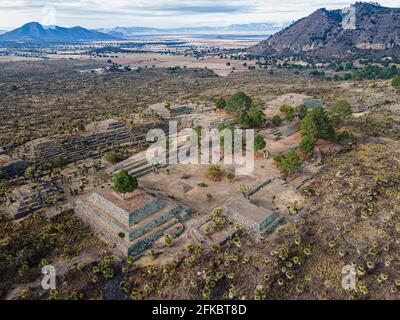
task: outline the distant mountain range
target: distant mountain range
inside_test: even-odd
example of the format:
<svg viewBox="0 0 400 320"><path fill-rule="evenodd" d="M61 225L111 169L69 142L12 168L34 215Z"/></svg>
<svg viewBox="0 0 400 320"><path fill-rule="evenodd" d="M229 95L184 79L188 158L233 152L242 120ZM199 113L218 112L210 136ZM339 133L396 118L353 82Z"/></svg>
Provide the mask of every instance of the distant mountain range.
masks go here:
<svg viewBox="0 0 400 320"><path fill-rule="evenodd" d="M0 35L0 42L35 42L44 43L67 42L92 41L99 40L117 40L117 37L94 30L90 30L77 26L78 27L67 28L56 26L43 26L39 23L35 22L25 24L21 27Z"/></svg>
<svg viewBox="0 0 400 320"><path fill-rule="evenodd" d="M332 10L320 9L309 16L299 20L271 37L252 47L249 51L256 55L268 55L277 56L300 55L328 58L340 58L358 55L400 55L400 8L388 8L375 3L368 3L358 2L345 10Z"/></svg>
<svg viewBox="0 0 400 320"><path fill-rule="evenodd" d="M0 30L0 35L5 33L9 31L7 30Z"/></svg>
<svg viewBox="0 0 400 320"><path fill-rule="evenodd" d="M275 23L253 23L249 24L236 24L227 26L217 27L204 26L198 27L165 28L137 27L118 27L107 29L96 29L99 31L117 37L129 39L138 35L171 34L221 34L244 33L272 34L280 30L288 24L283 23L279 24Z"/></svg>

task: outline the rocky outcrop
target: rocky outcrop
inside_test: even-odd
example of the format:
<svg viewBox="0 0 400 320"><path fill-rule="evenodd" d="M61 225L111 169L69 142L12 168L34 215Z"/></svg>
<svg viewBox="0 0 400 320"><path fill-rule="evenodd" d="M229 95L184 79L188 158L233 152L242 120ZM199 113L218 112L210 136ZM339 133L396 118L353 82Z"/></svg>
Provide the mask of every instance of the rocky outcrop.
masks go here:
<svg viewBox="0 0 400 320"><path fill-rule="evenodd" d="M400 8L391 8L383 7L377 4L359 2L344 10L332 10L320 9L309 16L301 19L264 41L249 49L253 55L263 55L282 56L295 55L316 56L324 58L341 58L358 55L364 56L371 55L379 56L400 54Z"/></svg>

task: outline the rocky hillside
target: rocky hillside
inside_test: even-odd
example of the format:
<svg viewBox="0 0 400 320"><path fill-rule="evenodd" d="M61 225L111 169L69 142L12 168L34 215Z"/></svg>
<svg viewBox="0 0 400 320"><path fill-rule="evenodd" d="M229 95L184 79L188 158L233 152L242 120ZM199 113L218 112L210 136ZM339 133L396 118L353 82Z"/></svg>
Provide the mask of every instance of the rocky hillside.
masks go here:
<svg viewBox="0 0 400 320"><path fill-rule="evenodd" d="M400 54L400 8L391 8L383 7L377 4L359 2L343 10L332 10L320 9L309 16L301 19L264 41L251 48L250 52L256 55L299 55L318 56L324 58L340 58L358 55L387 55Z"/></svg>

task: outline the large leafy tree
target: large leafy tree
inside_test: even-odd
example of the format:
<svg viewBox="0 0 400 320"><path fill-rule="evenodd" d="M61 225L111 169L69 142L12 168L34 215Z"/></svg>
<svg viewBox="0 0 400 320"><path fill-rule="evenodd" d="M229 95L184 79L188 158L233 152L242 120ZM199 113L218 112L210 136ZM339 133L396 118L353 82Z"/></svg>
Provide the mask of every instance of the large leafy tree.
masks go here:
<svg viewBox="0 0 400 320"><path fill-rule="evenodd" d="M259 127L262 125L264 118L263 112L258 108L256 106L252 106L248 111L243 114L239 115L236 119L237 123L241 124L247 127L251 127L254 128Z"/></svg>
<svg viewBox="0 0 400 320"><path fill-rule="evenodd" d="M315 141L320 138L326 140L331 140L335 138L335 132L332 125L329 117L323 107L317 107L310 111L307 115L302 121L300 125L301 133L302 137L308 136Z"/></svg>
<svg viewBox="0 0 400 320"><path fill-rule="evenodd" d="M243 92L239 91L231 96L228 100L226 104L225 111L236 115L236 119L237 123L243 125L247 127L258 127L262 125L264 118L264 114L260 108L257 104L253 103L252 99Z"/></svg>
<svg viewBox="0 0 400 320"><path fill-rule="evenodd" d="M237 115L241 115L244 114L251 108L252 104L252 99L243 92L239 91L231 96L228 100L225 109L226 111Z"/></svg>
<svg viewBox="0 0 400 320"><path fill-rule="evenodd" d="M125 200L125 194L128 193L133 192L138 186L138 182L137 178L130 175L129 174L126 170L121 170L114 176L112 180L113 184L112 186L112 190L118 193L123 194Z"/></svg>

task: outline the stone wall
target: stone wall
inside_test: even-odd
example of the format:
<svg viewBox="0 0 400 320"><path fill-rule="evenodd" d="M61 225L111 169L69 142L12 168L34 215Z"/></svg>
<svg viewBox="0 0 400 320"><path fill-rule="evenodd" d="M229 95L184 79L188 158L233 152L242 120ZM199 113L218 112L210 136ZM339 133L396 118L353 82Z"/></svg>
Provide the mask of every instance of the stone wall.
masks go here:
<svg viewBox="0 0 400 320"><path fill-rule="evenodd" d="M117 220L123 224L127 226L129 226L129 213L106 199L95 192L90 195L90 196L88 200L96 206L100 208L112 216Z"/></svg>

